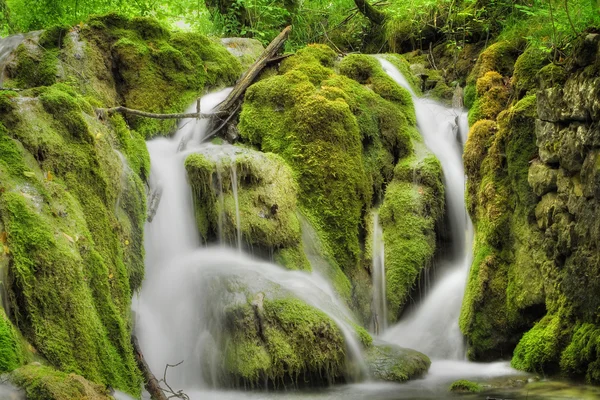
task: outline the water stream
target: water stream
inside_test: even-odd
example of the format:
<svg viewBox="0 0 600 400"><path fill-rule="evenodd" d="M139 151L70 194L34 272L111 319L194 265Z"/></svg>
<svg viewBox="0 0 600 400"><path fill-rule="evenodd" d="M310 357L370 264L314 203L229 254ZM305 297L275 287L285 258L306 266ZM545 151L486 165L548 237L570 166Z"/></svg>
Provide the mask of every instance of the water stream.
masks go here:
<svg viewBox="0 0 600 400"><path fill-rule="evenodd" d="M506 363L476 364L465 361L463 338L458 328L458 315L470 262L470 248L472 241L472 228L464 206L464 175L460 145L466 137L466 114L461 110L452 110L430 100L414 97L418 123L426 145L441 161L444 172L449 220L453 242L451 254L438 268L440 272L438 281L415 310L398 324L387 329L382 336L386 341L425 352L435 360L428 375L423 379L404 384L365 383L332 387L318 392L254 393L216 390L222 358L218 344L223 305L236 296L246 297L226 289L233 281L247 286L278 288L327 313L343 332L349 356L359 367L358 373L349 380L365 375L359 343L352 329L353 316L343 301L337 297L328 280L321 275L319 262L310 257L315 272L288 271L268 262L257 260L241 251L240 212L236 204L236 234L235 247L202 247L195 223L192 195L183 164L186 156L195 151L210 151L211 145L234 155L237 147L201 144L207 121L182 121L174 138L160 138L147 142L152 164L151 187L161 187L163 194L153 222L146 225L146 277L140 296L133 306L136 313L136 332L148 363L155 374L161 376L166 365L185 360L184 364L169 372L169 384L183 390L193 399L264 398L319 398L326 399L375 397L379 399L406 398L439 398L453 380L472 377L477 378L511 375L515 373ZM375 305L380 321L385 321L385 276L381 228L375 214L373 242L373 268L375 276ZM202 100L202 111L208 112L228 95L228 90L205 96ZM381 60L386 72L400 84L408 88L403 76L390 64ZM224 216L219 215L219 229L221 233ZM235 165L231 173L235 181ZM233 186L232 191L237 195L237 187Z"/></svg>
<svg viewBox="0 0 600 400"><path fill-rule="evenodd" d="M236 203L236 232L235 249L223 246L202 248L195 223L192 193L186 178L184 159L194 151L210 152L214 147L222 156L232 160L239 149L229 145L217 146L209 144L201 144L202 134L207 129L206 122L181 121L181 128L172 139L160 138L147 142L152 164L151 187L161 187L163 195L153 221L146 226L146 276L140 296L134 306L137 316L136 333L148 363L154 373L161 377L166 365L185 360L184 364L169 372L169 384L187 391L204 390L216 386L222 357L218 352L219 331L225 304L230 304L231 297L244 297L236 300L245 302L245 295L228 291L230 285L241 284L251 292L271 288L284 291L329 315L344 335L348 357L359 367L350 380L366 375L366 366L362 358L359 342L352 328L354 317L343 301L338 298L327 279L316 272L289 271L270 263L257 260L241 251L240 210ZM228 90L206 96L202 100L202 110L207 113L227 95ZM237 196L237 182L232 182L232 193ZM235 166L232 164L232 176L235 181Z"/></svg>
<svg viewBox="0 0 600 400"><path fill-rule="evenodd" d="M461 131L468 128L466 111L446 107L430 99L418 97L398 70L387 60L378 58L387 74L399 84L411 92L415 107L418 128L428 149L433 152L440 161L444 172L444 182L446 193L446 207L451 240L451 248L447 256L438 261L436 281L421 303L397 324L385 332L384 339L397 344L422 351L433 359L448 360L465 360L464 340L458 325L460 310L467 277L471 262L471 250L473 235L472 225L466 211L464 194L465 178L462 160L462 142L468 132Z"/></svg>

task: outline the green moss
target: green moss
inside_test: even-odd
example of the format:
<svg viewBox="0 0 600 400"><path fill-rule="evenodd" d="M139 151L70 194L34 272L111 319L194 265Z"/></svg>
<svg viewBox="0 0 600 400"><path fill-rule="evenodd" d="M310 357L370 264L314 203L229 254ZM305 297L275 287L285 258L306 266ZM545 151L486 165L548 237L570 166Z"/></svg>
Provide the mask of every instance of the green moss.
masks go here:
<svg viewBox="0 0 600 400"><path fill-rule="evenodd" d="M524 94L529 91L537 89L537 72L548 63L548 51L542 51L534 47L529 47L524 53L519 56L514 65L514 71L511 82L517 93Z"/></svg>
<svg viewBox="0 0 600 400"><path fill-rule="evenodd" d="M482 391L482 386L478 383L466 380L460 380L453 382L450 386L449 391L453 392L466 393L478 393Z"/></svg>
<svg viewBox="0 0 600 400"><path fill-rule="evenodd" d="M129 318L131 290L138 287L143 277L143 223L145 216L145 193L139 176L125 171L111 145L117 139L113 132L80 111L87 108L85 101L73 95L70 89L57 85L41 91L41 98L25 98L8 114L1 117L11 128L0 132L0 150L8 162L0 162L0 174L4 191L0 198L0 217L7 233L7 245L11 259L8 290L16 326L44 358L63 371L77 373L97 382L111 385L133 394L139 394L141 378L131 350Z"/></svg>
<svg viewBox="0 0 600 400"><path fill-rule="evenodd" d="M561 369L571 376L576 377L585 376L586 381L591 384L598 384L600 380L600 328L596 325L588 323L578 324L574 329L574 333L571 342L564 350L560 359L560 365Z"/></svg>
<svg viewBox="0 0 600 400"><path fill-rule="evenodd" d="M435 233L436 223L443 217L444 205L444 191L441 167L438 160L434 156L430 155L422 160L411 158L400 161L395 170L395 180L388 185L380 212L380 219L383 228L385 247L386 275L388 306L391 321L396 321L408 298L409 294L423 269L430 267L436 247L436 237Z"/></svg>
<svg viewBox="0 0 600 400"><path fill-rule="evenodd" d="M116 65L115 87L127 107L159 113L181 112L209 87L219 87L231 84L241 75L240 62L219 44L200 34L188 32L169 33L159 22L149 18L137 18L129 19L112 14L107 16L92 18L82 33L94 52L97 48L102 58ZM128 121L133 129L146 138L159 134L168 134L175 126L173 121L164 121L128 116Z"/></svg>
<svg viewBox="0 0 600 400"><path fill-rule="evenodd" d="M515 368L531 372L549 373L557 370L561 349L561 343L568 334L568 330L565 325L560 316L553 316L547 315L522 337L514 352L511 365Z"/></svg>
<svg viewBox="0 0 600 400"><path fill-rule="evenodd" d="M49 367L31 364L20 368L12 373L10 379L16 385L24 389L28 399L35 400L71 400L76 399L107 400L111 398L107 389L101 385L95 384L86 380L81 376L74 374L68 374L61 372Z"/></svg>
<svg viewBox="0 0 600 400"><path fill-rule="evenodd" d="M511 42L505 40L494 43L484 50L479 56L476 64L467 80L467 84L472 84L487 73L491 71L496 71L503 76L511 76L513 71L515 62L520 53L518 46Z"/></svg>
<svg viewBox="0 0 600 400"><path fill-rule="evenodd" d="M345 361L345 350L343 336L335 324L323 313L295 299L286 299L264 300L262 306L254 309L248 304L234 306L227 311L225 328L226 348L224 363L224 370L228 379L225 384L248 387L277 386L284 384L300 385L306 382L315 385L331 383L342 378L346 370Z"/></svg>
<svg viewBox="0 0 600 400"><path fill-rule="evenodd" d="M49 49L45 50L38 47L35 39L27 40L18 47L14 54L15 58L11 65L6 65L9 78L14 81L14 85L23 88L28 88L40 86L49 86L56 82L58 69L57 67L59 52L57 49Z"/></svg>
<svg viewBox="0 0 600 400"><path fill-rule="evenodd" d="M65 37L72 28L66 25L55 25L48 28L41 33L39 40L39 44L42 48L46 49L57 48L61 48L65 40Z"/></svg>
<svg viewBox="0 0 600 400"><path fill-rule="evenodd" d="M535 96L528 96L498 116L498 123L484 119L473 126L465 150L464 158L467 176L467 204L476 228L476 239L474 247L474 256L459 325L469 341L469 357L473 359L488 359L500 356L511 351L521 333L528 330L545 313L544 294L547 289L539 269L546 258L541 248L541 236L530 224L536 197L528 183L529 162L538 154L535 144ZM485 92L490 85L480 80L478 86ZM488 73L485 78L493 85L493 76Z"/></svg>
<svg viewBox="0 0 600 400"><path fill-rule="evenodd" d="M11 322L6 316L3 308L0 307L0 372L9 372L17 368L25 362L26 358L25 352L18 333Z"/></svg>
<svg viewBox="0 0 600 400"><path fill-rule="evenodd" d="M339 65L341 70L353 71L350 64L365 62L373 75L365 78L373 90L367 89L354 80L335 74L331 68L336 55L328 46L308 46L283 62L279 75L262 80L249 88L240 119L241 137L264 150L282 155L295 172L299 186L300 205L332 250L335 260L347 273L357 266L360 253L358 239L363 210L370 205L372 196L382 197L384 187L392 178L393 160L410 152L410 129L415 120L410 95L387 77L375 59L366 56L350 57ZM348 191L358 195L347 197Z"/></svg>
<svg viewBox="0 0 600 400"><path fill-rule="evenodd" d="M186 168L195 194L196 218L200 232L205 241L212 242L220 240L233 244L236 240L237 232L236 207L232 184L233 178L237 179L238 205L242 218L239 220L243 243L255 252L266 254L274 254L275 261L290 269L311 269L302 248L296 201L297 188L290 169L280 156L273 154L265 154L250 150L228 146L208 148L204 153L190 155L186 161Z"/></svg>
<svg viewBox="0 0 600 400"><path fill-rule="evenodd" d="M551 63L541 68L538 72L538 78L540 85L540 89L544 89L554 87L558 87L564 84L568 76L568 75L564 67L553 63Z"/></svg>
<svg viewBox="0 0 600 400"><path fill-rule="evenodd" d="M421 94L421 79L412 72L411 68L412 60L410 64L405 55L403 55L392 53L388 53L381 56L393 64L402 74L407 80L411 86L412 90L417 94Z"/></svg>

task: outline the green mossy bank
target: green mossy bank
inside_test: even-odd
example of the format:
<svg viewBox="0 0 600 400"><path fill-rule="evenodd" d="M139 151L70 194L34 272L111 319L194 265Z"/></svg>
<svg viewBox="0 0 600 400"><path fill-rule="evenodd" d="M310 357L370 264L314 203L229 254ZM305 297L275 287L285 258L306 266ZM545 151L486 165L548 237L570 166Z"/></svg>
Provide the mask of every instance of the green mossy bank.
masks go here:
<svg viewBox="0 0 600 400"><path fill-rule="evenodd" d="M577 41L572 56L562 65L551 64L546 54L534 48L523 49L519 43L499 42L484 51L470 77L467 93L472 104L470 114L471 130L464 157L467 180L468 208L476 227L474 258L460 321L460 325L469 342L469 358L481 360L512 356L512 366L523 370L542 373L560 373L599 383L600 329L598 265L600 228L598 224L598 143L595 131L598 120L598 61L600 35L587 33Z"/></svg>
<svg viewBox="0 0 600 400"><path fill-rule="evenodd" d="M170 133L171 125L114 116L98 118L93 108L120 105L156 112L181 112L190 102L211 87L227 86L237 79L241 71L240 63L217 43L197 34L171 33L152 19L140 18L128 19L113 14L94 18L76 27L56 27L27 38L7 60L4 86L25 89L19 92L0 91L0 265L5 313L0 314L0 372L11 371L35 357L60 372L50 373L50 367L24 367L14 374L15 382L24 388L31 398L75 398L49 387L39 388L37 381L41 375L51 375L58 386L65 385L79 393L89 389L68 382L75 373L103 387L110 386L136 396L140 395L142 379L134 358L131 343L131 297L140 286L144 276L143 229L146 217L146 182L150 168L145 139L159 133Z"/></svg>

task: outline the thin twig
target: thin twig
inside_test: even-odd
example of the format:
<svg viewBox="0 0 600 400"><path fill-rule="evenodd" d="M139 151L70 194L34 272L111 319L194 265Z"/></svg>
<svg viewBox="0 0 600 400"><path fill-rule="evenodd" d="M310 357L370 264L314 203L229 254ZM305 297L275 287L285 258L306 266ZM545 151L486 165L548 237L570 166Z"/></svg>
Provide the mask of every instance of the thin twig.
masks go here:
<svg viewBox="0 0 600 400"><path fill-rule="evenodd" d="M241 107L241 103L239 103L236 107L223 122L221 125L204 137L205 140L210 138L218 133L222 128L226 126L226 124L230 121L240 108Z"/></svg>

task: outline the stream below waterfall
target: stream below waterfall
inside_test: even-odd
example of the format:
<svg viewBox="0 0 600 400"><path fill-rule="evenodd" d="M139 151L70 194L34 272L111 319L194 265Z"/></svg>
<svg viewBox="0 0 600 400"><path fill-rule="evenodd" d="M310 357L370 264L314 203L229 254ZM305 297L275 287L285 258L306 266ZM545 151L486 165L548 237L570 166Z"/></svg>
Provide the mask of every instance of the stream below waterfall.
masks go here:
<svg viewBox="0 0 600 400"><path fill-rule="evenodd" d="M286 270L268 262L256 260L243 252L237 211L238 236L232 246L202 247L195 220L192 196L184 166L185 157L195 151L222 151L235 158L236 146L227 145L219 146L202 142L208 128L206 120L183 120L175 137L153 139L147 143L152 163L151 186L162 190L162 198L152 222L147 224L145 234L146 262L146 276L141 293L132 305L136 316L135 330L149 366L156 375L161 377L166 364L185 363L169 370L168 381L171 387L182 390L193 399L346 399L436 399L456 396L447 392L449 384L459 378L485 382L497 379L507 381L519 380L526 381L528 376L511 368L508 362L474 363L466 361L464 341L458 326L461 303L470 264L473 229L465 209L464 192L465 179L462 164L462 149L468 130L465 111L445 107L431 100L418 98L398 70L384 59L379 58L385 71L397 82L413 93L419 129L429 150L437 156L443 167L452 248L447 257L438 261L432 287L424 291L422 299L396 325L382 329L379 337L391 343L421 351L430 356L433 362L428 374L423 378L403 384L370 382L366 377L359 344L351 327L354 320L352 314L337 296L328 281L316 272L310 273ZM214 349L216 340L211 334L219 314L219 297L214 278L224 274L234 274L246 282L265 281L277 285L330 316L343 332L350 358L358 365L353 384L337 385L317 390L266 391L246 392L214 389L219 355ZM379 264L376 285L381 288L376 311L385 317L385 288L382 249L376 248L372 250L382 255L374 261ZM226 97L229 89L202 97L202 111L207 113ZM525 398L526 394L508 390L509 398ZM380 235L376 220L375 231Z"/></svg>

